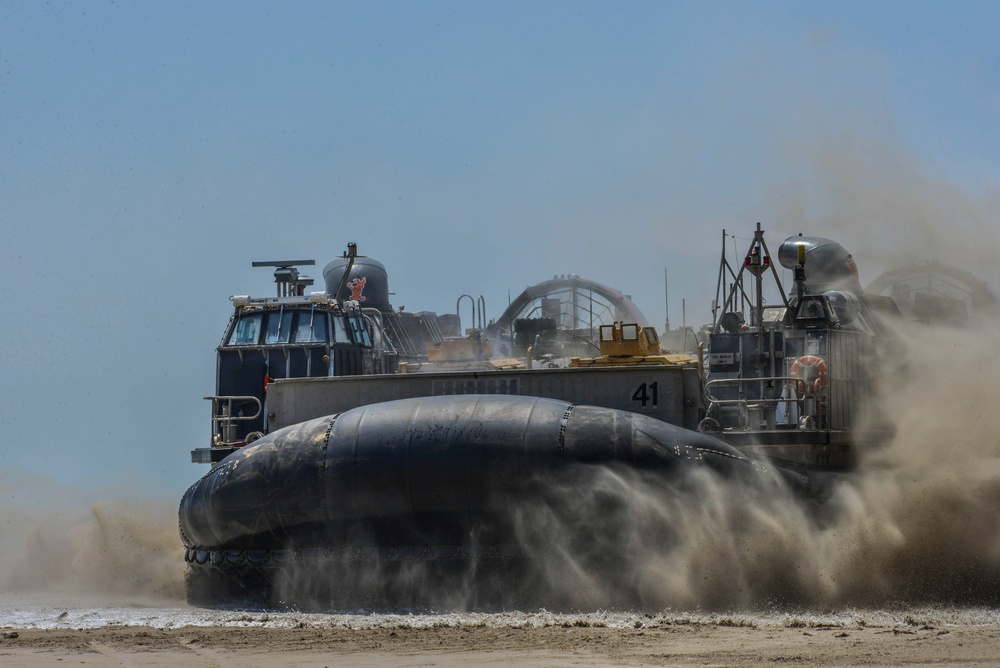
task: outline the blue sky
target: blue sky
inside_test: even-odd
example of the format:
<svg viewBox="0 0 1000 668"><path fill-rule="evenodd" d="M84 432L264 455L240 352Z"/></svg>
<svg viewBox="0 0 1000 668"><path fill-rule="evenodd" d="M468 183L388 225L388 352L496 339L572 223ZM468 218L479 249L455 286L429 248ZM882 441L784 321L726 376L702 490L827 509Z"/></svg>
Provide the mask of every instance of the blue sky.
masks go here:
<svg viewBox="0 0 1000 668"><path fill-rule="evenodd" d="M320 268L353 241L388 267L395 306L450 312L459 293L483 294L492 318L524 287L561 273L577 273L628 292L654 323L664 322L663 272L671 274L671 323L679 324L684 299L690 325L705 321L714 290L721 229L748 236L759 219L774 245L793 232L835 237L857 256L865 282L899 261L932 257L969 266L997 288L1000 128L1000 4L974 2L292 2L22 2L0 1L0 280L5 327L0 405L0 467L7 477L29 472L67 483L117 487L124 480L178 492L206 471L188 462L188 450L208 443L207 396L213 391L214 353L229 314L229 295L272 291L270 274L249 267L252 260L311 256Z"/></svg>

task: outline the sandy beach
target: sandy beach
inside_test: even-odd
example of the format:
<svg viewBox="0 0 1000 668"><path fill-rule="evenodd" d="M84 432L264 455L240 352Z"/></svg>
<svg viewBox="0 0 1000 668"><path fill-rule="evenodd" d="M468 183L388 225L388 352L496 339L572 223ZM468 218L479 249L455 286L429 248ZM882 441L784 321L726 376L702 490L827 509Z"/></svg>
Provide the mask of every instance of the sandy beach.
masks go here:
<svg viewBox="0 0 1000 668"><path fill-rule="evenodd" d="M829 666L890 665L996 665L1000 636L1000 611L991 609L913 609L893 611L858 610L818 614L650 614L616 613L564 614L538 613L316 614L205 611L191 608L66 609L10 607L1 613L5 621L22 620L24 629L5 624L0 641L0 661L6 665L177 666L451 666L464 665L573 666L644 665L666 666L745 665L767 664Z"/></svg>

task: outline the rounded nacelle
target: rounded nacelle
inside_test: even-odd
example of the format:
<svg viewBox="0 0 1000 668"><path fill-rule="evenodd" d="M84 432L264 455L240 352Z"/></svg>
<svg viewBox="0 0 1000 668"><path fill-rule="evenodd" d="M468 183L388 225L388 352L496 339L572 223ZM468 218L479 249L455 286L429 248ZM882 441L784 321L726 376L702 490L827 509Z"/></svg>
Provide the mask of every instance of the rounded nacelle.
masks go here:
<svg viewBox="0 0 1000 668"><path fill-rule="evenodd" d="M799 246L804 248L804 264L806 276L806 288L808 292L816 294L832 290L847 290L858 293L863 292L858 278L857 269L852 256L841 244L825 238L818 237L794 236L787 239L779 246L778 258L781 265L787 269L794 269L799 262Z"/></svg>
<svg viewBox="0 0 1000 668"><path fill-rule="evenodd" d="M392 310L389 300L388 280L385 268L379 261L363 256L356 256L346 281L343 280L350 262L349 256L336 259L324 267L323 274L327 293L339 301L357 301L362 308L375 308L385 313Z"/></svg>

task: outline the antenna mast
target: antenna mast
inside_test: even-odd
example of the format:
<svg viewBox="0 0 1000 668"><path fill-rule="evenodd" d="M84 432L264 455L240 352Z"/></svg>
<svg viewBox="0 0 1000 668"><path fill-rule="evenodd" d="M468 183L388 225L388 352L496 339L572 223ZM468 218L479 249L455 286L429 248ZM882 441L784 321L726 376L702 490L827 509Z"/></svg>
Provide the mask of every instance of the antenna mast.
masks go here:
<svg viewBox="0 0 1000 668"><path fill-rule="evenodd" d="M313 284L313 279L305 276L300 277L297 266L310 266L315 265L315 260L284 260L282 261L252 261L252 267L275 267L274 276L277 287L277 297L302 296L306 287Z"/></svg>

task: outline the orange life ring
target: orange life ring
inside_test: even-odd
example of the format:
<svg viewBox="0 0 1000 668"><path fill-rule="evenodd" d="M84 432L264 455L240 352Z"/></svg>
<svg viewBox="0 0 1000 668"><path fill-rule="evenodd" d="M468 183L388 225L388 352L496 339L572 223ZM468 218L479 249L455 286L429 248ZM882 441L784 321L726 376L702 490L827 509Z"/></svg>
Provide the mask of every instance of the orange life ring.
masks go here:
<svg viewBox="0 0 1000 668"><path fill-rule="evenodd" d="M815 395L819 389L827 386L827 366L823 358L813 355L804 355L795 360L790 371L790 376L796 379L796 392Z"/></svg>

